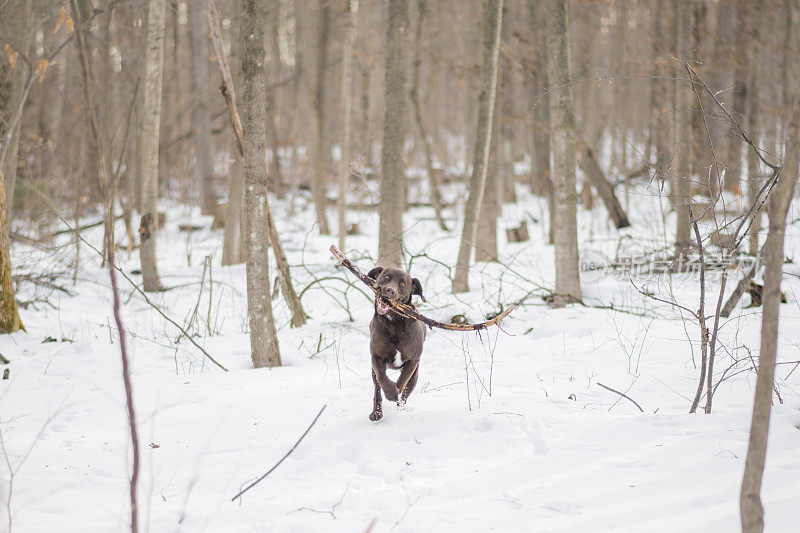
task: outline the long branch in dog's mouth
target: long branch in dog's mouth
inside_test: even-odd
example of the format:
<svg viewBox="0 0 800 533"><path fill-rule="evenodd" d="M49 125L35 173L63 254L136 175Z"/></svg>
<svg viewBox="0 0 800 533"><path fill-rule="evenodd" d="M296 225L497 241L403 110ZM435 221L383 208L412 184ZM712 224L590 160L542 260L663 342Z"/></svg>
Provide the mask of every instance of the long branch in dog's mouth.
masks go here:
<svg viewBox="0 0 800 533"><path fill-rule="evenodd" d="M381 296L376 295L376 299L375 303L377 312L381 315L385 315L391 308L389 304L383 301Z"/></svg>

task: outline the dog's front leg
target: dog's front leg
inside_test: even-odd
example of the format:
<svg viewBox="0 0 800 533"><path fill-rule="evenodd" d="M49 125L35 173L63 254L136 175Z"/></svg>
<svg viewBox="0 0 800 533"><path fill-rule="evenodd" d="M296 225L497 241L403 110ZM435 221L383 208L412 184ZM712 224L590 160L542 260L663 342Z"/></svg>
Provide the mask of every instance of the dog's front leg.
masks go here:
<svg viewBox="0 0 800 533"><path fill-rule="evenodd" d="M416 371L419 364L419 360L410 360L404 363L399 377L396 386L400 393L403 393L410 380ZM406 396L407 398L407 393L403 399L403 402ZM399 400L398 403L402 403Z"/></svg>
<svg viewBox="0 0 800 533"><path fill-rule="evenodd" d="M377 421L381 419L383 415L382 412L382 401L381 388L378 381L374 368L372 372L372 377L374 385L374 393L373 410L369 417L370 421Z"/></svg>
<svg viewBox="0 0 800 533"><path fill-rule="evenodd" d="M397 386L386 374L386 368L387 364L385 359L373 357L373 373L385 395L387 400L395 402L397 401L399 393Z"/></svg>

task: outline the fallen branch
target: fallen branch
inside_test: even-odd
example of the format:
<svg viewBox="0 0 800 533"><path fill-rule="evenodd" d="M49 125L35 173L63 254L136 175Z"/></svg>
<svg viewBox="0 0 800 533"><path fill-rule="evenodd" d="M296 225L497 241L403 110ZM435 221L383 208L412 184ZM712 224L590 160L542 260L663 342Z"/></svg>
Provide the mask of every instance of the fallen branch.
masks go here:
<svg viewBox="0 0 800 533"><path fill-rule="evenodd" d="M383 301L392 308L394 312L401 316L419 321L429 326L452 331L476 331L485 329L500 322L504 318L509 315L515 306L510 306L490 320L485 322L474 324L462 324L442 323L426 317L418 313L412 305L407 305L396 301L383 299ZM377 282L363 274L335 245L331 245L330 250L339 263L349 270L361 281L371 288L376 295L378 294Z"/></svg>
<svg viewBox="0 0 800 533"><path fill-rule="evenodd" d="M609 387L603 384L598 382L597 385L605 389L615 393L628 400L634 404L640 411L640 412L644 412L641 406L634 400L628 396L626 394Z"/></svg>
<svg viewBox="0 0 800 533"><path fill-rule="evenodd" d="M273 466L264 474L255 481L242 490L231 499L232 502L241 497L245 493L268 476L272 472L290 455L291 455L300 443L310 431L316 423L327 406L325 403L319 412L305 431L290 450Z"/></svg>

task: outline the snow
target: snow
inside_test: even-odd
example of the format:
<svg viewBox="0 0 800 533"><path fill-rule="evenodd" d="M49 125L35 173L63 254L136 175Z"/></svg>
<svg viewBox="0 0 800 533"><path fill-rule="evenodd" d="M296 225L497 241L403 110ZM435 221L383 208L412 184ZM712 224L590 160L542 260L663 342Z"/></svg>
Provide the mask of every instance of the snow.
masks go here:
<svg viewBox="0 0 800 533"><path fill-rule="evenodd" d="M546 244L545 205L520 188L520 203L506 207L500 224L501 264L474 264L468 293L451 296L449 276L458 247L457 234L438 231L430 209L414 209L405 216L406 246L414 255L410 272L421 280L428 303L417 306L424 314L444 321L459 313L475 322L534 291L499 327L479 335L429 330L417 388L403 409L384 401L384 418L376 424L367 420L373 403L367 333L373 305L349 273L335 267L328 248L335 238L318 235L307 199L294 216L278 201L274 210L298 289L311 319L304 328L290 329L288 310L280 296L273 300L284 367L253 370L249 358L244 265L221 267L222 231L178 232L178 222L211 224L194 209L164 203L169 221L158 237L159 269L168 291L150 297L231 372L223 373L121 280L124 322L127 327L142 460L139 497L144 531L364 531L375 520L373 531L737 531L738 493L746 450L755 377L745 351L757 358L761 308L738 309L722 330L716 377L740 358L715 394L713 414L687 414L697 380L698 326L686 313L642 296L628 280L607 276L583 284L587 306L549 310L539 296L553 284L553 248ZM9 381L0 381L0 430L2 434L0 500L9 502L14 532L123 531L128 528L129 439L117 335L112 314L108 274L84 245L75 287L68 266L75 250L66 234L46 251L15 244L12 253L16 272L66 271L60 280L75 296L52 292L50 302L21 310L28 333L0 336L0 352L11 360ZM797 531L797 503L800 496L800 372L781 364L775 378L784 403L774 405L763 491L768 532ZM634 227L621 233L609 227L603 207L580 211L580 246L613 255L619 241L651 249L667 240L671 214L664 221L656 189L637 190ZM790 302L782 306L779 362L798 358L800 269L788 264L783 287ZM377 245L377 213L352 211L347 217L367 233L349 238L346 253L363 269L371 268ZM700 294L695 276L659 276L633 280L694 310ZM327 408L307 437L280 467L233 504L230 498L266 471L289 450L324 404ZM507 245L503 229L528 220L531 241ZM788 231L787 256L795 257L800 238L794 226ZM118 257L126 274L138 267L138 254ZM599 386L598 382L627 393L645 410ZM43 292L23 283L21 300ZM84 233L93 243L101 243L100 227ZM202 281L204 257L211 256L211 274ZM718 283L709 281L710 300L716 299ZM613 302L619 311L592 307Z"/></svg>

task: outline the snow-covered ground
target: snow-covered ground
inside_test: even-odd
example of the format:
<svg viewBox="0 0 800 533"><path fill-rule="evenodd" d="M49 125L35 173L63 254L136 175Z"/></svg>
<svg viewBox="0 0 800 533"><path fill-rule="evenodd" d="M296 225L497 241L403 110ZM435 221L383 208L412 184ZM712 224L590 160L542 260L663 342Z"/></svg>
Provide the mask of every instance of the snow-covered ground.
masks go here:
<svg viewBox="0 0 800 533"><path fill-rule="evenodd" d="M220 267L222 231L179 232L178 222L211 225L193 209L168 205L168 226L159 234L159 268L168 291L150 296L231 372L222 372L121 280L124 321L128 334L142 455L140 503L146 531L365 531L374 520L373 531L737 531L738 499L755 379L746 351L759 352L760 308L738 309L722 329L716 379L739 358L715 393L713 414L687 414L698 376L698 326L686 313L643 296L627 279L608 275L584 282L585 306L549 310L541 298L553 284L553 248L546 245L544 204L520 191L520 203L505 207L500 232L501 263L473 266L470 294L450 295L449 268L455 264L460 224L452 218L450 235L438 230L429 209L410 210L404 221L412 274L422 280L428 303L418 305L423 314L442 320L462 313L472 321L528 296L502 325L480 335L430 330L422 359L420 381L404 410L385 402L385 416L378 424L368 421L372 398L367 332L373 306L349 273L336 268L328 249L335 239L317 234L310 205L291 217L283 203L274 206L298 291L311 318L307 326L292 330L282 297L274 300L283 368L253 370L250 364L243 265ZM46 250L16 244L12 255L17 272L66 271L60 280L74 295L52 292L48 301L21 310L28 333L0 336L0 352L11 360L9 381L0 381L0 496L15 532L126 531L130 449L119 353L108 276L94 253L84 246L75 286L68 266L75 247ZM785 363L775 376L783 401L774 406L763 495L768 532L797 531L800 526L800 371ZM580 212L580 248L613 254L618 245L656 248L667 239L656 189L639 189L629 231L611 230L602 207ZM781 307L780 362L800 360L799 266L791 264L783 282L789 302ZM696 276L634 278L636 285L695 310L699 293ZM363 270L375 265L377 213L351 212L363 234L349 238L346 252ZM231 498L287 452L324 404L327 408L301 445L280 467L233 504ZM527 219L532 240L508 245L503 230ZM800 236L792 225L786 255L797 258ZM125 272L138 268L138 256L119 252ZM628 393L643 409L605 389L597 383ZM20 299L46 293L23 283ZM709 308L715 303L717 282L709 281ZM84 232L92 242L100 243L100 228ZM211 256L211 271L204 274L204 257Z"/></svg>

